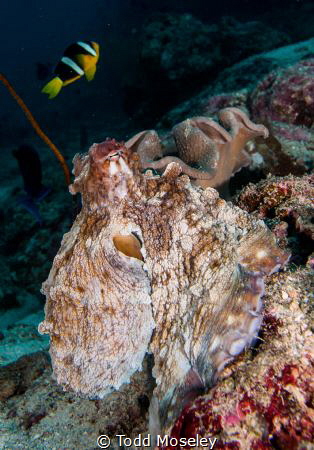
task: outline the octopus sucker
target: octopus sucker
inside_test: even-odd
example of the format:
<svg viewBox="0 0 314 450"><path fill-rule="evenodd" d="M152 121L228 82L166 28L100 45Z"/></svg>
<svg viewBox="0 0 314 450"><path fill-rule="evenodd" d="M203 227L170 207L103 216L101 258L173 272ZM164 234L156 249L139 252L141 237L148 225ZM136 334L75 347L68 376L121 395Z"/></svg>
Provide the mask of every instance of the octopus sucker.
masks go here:
<svg viewBox="0 0 314 450"><path fill-rule="evenodd" d="M142 172L141 159L146 158L147 138L152 146L150 157L161 152L157 137L154 133L148 137L140 133L129 145L110 139L92 146L87 155L74 157L75 180L70 188L71 193L80 193L82 197L82 209L69 232L65 235L43 288L46 298L45 319L39 326L39 332L50 334L51 341L50 350L54 374L58 382L65 388L87 396L101 398L126 383L137 370L141 370L145 353L150 352L154 357L153 375L156 381L150 411L150 426L153 431L167 430L186 403L212 384L226 365L254 341L262 321L264 284L263 278L284 265L289 256L276 245L275 239L264 223L235 206L222 200L215 189L196 186L176 161L171 161L162 174L157 175L152 171ZM242 128L241 121L255 133L254 126L233 110L223 120L228 121L236 136ZM222 140L233 140L232 132L229 137L217 125L212 133L220 133ZM202 129L213 125L199 118L195 122ZM139 156L133 147L136 143L144 145Z"/></svg>

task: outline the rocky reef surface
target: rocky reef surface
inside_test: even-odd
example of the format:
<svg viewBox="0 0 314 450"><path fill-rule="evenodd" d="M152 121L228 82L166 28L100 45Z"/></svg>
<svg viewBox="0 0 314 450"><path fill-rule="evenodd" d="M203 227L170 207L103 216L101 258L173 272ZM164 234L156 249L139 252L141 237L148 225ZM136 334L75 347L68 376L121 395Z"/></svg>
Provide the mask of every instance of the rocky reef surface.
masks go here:
<svg viewBox="0 0 314 450"><path fill-rule="evenodd" d="M313 316L313 274L310 268L274 275L272 281L267 283L263 326L259 338L259 346L243 353L235 363L226 368L218 383L207 395L200 397L185 409L171 431L174 438L192 438L197 435L217 437L216 448L225 449L312 448L314 429L312 395L314 387L313 383L314 357L313 350L314 342L312 330Z"/></svg>
<svg viewBox="0 0 314 450"><path fill-rule="evenodd" d="M299 178L289 176L281 178L270 178L255 185L251 184L240 193L236 203L257 217L263 217L277 236L281 245L292 249L291 265L289 269L272 277L266 284L265 306L264 317L258 345L242 354L237 361L226 368L218 383L206 396L200 397L183 411L172 430L172 436L177 439L184 438L193 438L197 435L217 437L217 448L225 449L304 448L311 448L314 430L312 394L314 389L313 380L314 365L313 306L313 230L309 215L313 216L313 202L314 188L312 175ZM296 244L296 238L302 241Z"/></svg>
<svg viewBox="0 0 314 450"><path fill-rule="evenodd" d="M291 249L295 240L301 238L304 231L309 238L306 247L306 255L292 263L284 272L270 276L266 283L264 300L265 304L264 319L257 346L248 349L223 371L217 384L207 395L200 397L185 409L175 424L171 434L174 438L192 438L196 435L217 437L217 448L280 448L286 445L290 448L310 448L313 437L313 407L311 399L313 375L313 335L311 329L313 321L313 256L310 250L313 245L313 234L307 225L313 194L313 180L307 176L300 178L271 178L256 185L250 185L240 193L237 203L258 217L264 217L279 239L281 246ZM2 368L0 372L1 418L1 445L5 448L53 448L56 442L63 447L94 448L97 436L101 434L112 436L120 433L133 438L146 431L149 400L155 385L151 373L152 361L146 359L142 371L136 373L129 384L102 400L81 399L75 393L64 393L52 377L46 342L41 344L44 351L30 354ZM33 341L39 338L35 325L42 317L38 317L4 331L1 342L15 343L16 348L23 347L23 342L31 337ZM300 244L295 242L295 255L300 258ZM290 233L290 219L295 221L295 228ZM297 199L304 199L301 205Z"/></svg>
<svg viewBox="0 0 314 450"><path fill-rule="evenodd" d="M160 13L151 16L144 24L138 36L138 49L134 58L134 62L137 69L132 77L125 81L125 104L129 112L137 118L144 126L148 123L147 118L156 117L166 111L180 101L190 97L200 89L216 79L218 74L228 67L254 54L271 50L290 43L291 39L288 33L277 29L277 24L270 25L264 21L239 21L232 17L223 17L215 23L208 24L190 14L178 14Z"/></svg>
<svg viewBox="0 0 314 450"><path fill-rule="evenodd" d="M285 68L292 66L300 62L301 65L298 73L294 72L296 78L292 80L294 86L298 85L302 86L301 79L303 71L305 76L312 73L310 68L306 68L308 63L311 67L311 62L307 62L313 57L314 47L314 37L310 39L256 54L242 60L221 71L216 79L203 88L204 89L192 96L187 100L179 104L170 111L165 114L158 124L161 128L172 126L184 118L188 115L200 115L206 113L213 114L219 109L228 106L236 106L246 104L248 94L252 92L258 86L264 86L269 88L267 99L272 91L271 83L265 83L266 80L277 80L277 83L284 80L281 74L285 73ZM304 63L304 72L301 68ZM287 91L285 91L281 94L284 96ZM290 70L287 75L292 75ZM229 104L231 99L234 104ZM233 94L232 99L230 95Z"/></svg>
<svg viewBox="0 0 314 450"><path fill-rule="evenodd" d="M306 266L292 266L281 273L272 275L266 282L264 300L265 304L264 319L257 345L241 354L236 361L224 369L216 386L204 396L200 397L184 410L172 430L171 435L176 438L192 438L196 435L217 437L219 449L273 448L310 448L313 437L313 407L311 394L313 390L313 336L311 328L313 323L313 277L312 260L309 256ZM146 359L142 370L133 376L130 383L102 400L91 400L79 398L76 394L63 392L53 379L50 362L46 352L39 352L24 357L16 362L2 368L0 373L1 417L1 448L53 448L57 444L63 448L95 448L98 435L106 434L112 437L119 433L133 438L147 430L148 407L155 381L150 376L152 361ZM6 334L11 335L12 331L8 330Z"/></svg>

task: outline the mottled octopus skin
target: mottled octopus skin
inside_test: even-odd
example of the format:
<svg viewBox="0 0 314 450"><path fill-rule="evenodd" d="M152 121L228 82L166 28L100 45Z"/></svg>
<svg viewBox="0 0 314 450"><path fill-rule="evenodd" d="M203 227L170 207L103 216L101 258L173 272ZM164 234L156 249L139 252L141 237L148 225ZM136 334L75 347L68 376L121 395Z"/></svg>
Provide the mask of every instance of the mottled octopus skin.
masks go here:
<svg viewBox="0 0 314 450"><path fill-rule="evenodd" d="M266 138L268 134L267 128L261 124L254 124L240 108L231 107L222 109L219 113L219 118L222 124L230 130L228 131L215 121L206 117L195 117L187 119L173 127L170 139L163 144L155 130L148 130L138 133L126 142L127 147L137 152L140 158L142 167L160 170L164 169L169 163L174 162L180 165L182 172L192 178L193 183L204 188L214 187L223 193L227 183L234 174L250 163L250 157L244 148L247 142L259 136ZM169 155L174 152L177 156Z"/></svg>
<svg viewBox="0 0 314 450"><path fill-rule="evenodd" d="M173 163L169 164L162 176L154 176L149 172L142 174L138 155L124 145L113 140L107 140L100 144L94 144L87 155L76 156L74 162L75 180L70 189L73 194L81 192L83 206L70 231L66 233L47 280L43 285L43 292L46 296L45 319L39 326L39 332L50 334L51 342L50 350L54 374L58 382L66 388L88 396L101 398L128 381L133 373L141 368L145 352L152 352L154 356L153 373L156 383L151 411L151 425L153 429L165 429L178 415L185 403L211 384L225 365L253 341L259 329L262 317L263 277L278 269L289 257L277 247L273 236L262 221L254 219L240 209L220 199L216 190L211 188L204 189L191 185L188 175L182 175L180 165Z"/></svg>

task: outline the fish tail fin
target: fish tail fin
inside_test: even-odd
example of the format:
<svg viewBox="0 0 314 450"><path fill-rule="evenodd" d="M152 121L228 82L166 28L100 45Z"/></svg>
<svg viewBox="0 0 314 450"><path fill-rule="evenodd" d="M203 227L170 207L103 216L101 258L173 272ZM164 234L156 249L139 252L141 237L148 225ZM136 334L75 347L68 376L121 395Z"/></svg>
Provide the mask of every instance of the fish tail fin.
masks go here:
<svg viewBox="0 0 314 450"><path fill-rule="evenodd" d="M58 77L55 77L49 82L45 85L41 91L43 93L44 93L48 94L49 98L50 99L51 99L57 96L61 89L63 84L62 80Z"/></svg>

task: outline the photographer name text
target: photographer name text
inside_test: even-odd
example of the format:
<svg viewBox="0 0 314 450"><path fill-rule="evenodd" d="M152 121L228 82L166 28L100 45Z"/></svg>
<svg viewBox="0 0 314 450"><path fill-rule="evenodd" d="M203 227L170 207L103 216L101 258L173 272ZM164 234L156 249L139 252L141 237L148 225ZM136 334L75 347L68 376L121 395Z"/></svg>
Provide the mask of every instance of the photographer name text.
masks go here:
<svg viewBox="0 0 314 450"><path fill-rule="evenodd" d="M115 439L118 441L118 446L126 448L133 447L140 447L142 448L147 447L151 447L153 443L155 446L160 447L164 446L177 448L177 446L184 448L185 446L192 447L202 447L208 449L213 449L217 441L217 438L209 437L204 437L197 435L193 438L177 438L167 435L159 435L155 436L156 439L154 444L150 434L144 436L140 435L134 438L130 438L125 435L115 435ZM98 437L97 443L100 448L109 448L111 439L107 435L103 435Z"/></svg>

